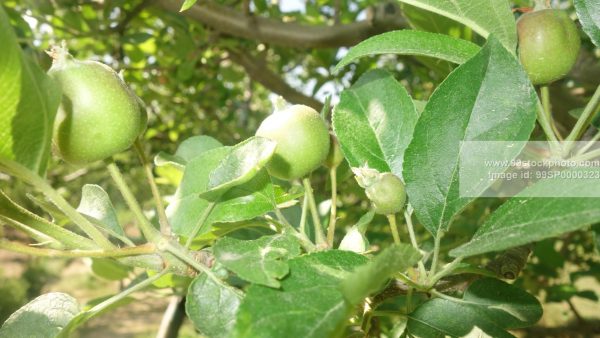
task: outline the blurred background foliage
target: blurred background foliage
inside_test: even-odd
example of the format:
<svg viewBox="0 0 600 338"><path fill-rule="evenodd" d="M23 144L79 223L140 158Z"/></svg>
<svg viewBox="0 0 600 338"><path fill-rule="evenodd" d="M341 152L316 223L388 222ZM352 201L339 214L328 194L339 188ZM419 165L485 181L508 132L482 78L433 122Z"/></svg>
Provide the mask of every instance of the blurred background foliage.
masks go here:
<svg viewBox="0 0 600 338"><path fill-rule="evenodd" d="M391 71L416 100L426 100L454 66L450 63L421 57L385 56L363 59L335 74L332 69L350 46L369 36L395 29L410 28L447 34L481 44L485 41L466 27L449 19L407 5L377 0L201 0L189 11L178 13L182 1L160 0L18 0L2 1L23 49L47 70L51 61L44 51L64 40L75 58L101 61L118 70L147 106L149 122L144 138L147 152L153 156L160 151L174 153L180 142L194 135L209 135L230 146L254 134L258 125L272 110L272 102L279 96L292 103L303 103L318 109L329 95L336 104L340 92L367 70L377 68ZM546 315L538 327L530 330L531 335L549 336L575 332L592 332L598 321L598 279L600 275L597 231L580 231L536 244L529 262L516 282L546 302ZM599 53L582 33L583 46L578 63L569 76L551 86L553 108L560 130L565 131L575 123L568 111L580 108L600 81ZM0 274L0 322L22 304L36 295L59 275L61 269L44 260L19 257L24 268L21 274ZM47 177L77 206L83 183L98 183L112 196L124 225L132 220L100 162L86 167L75 167L54 159ZM340 199L338 240L369 208L364 193L355 182L347 165L338 169ZM480 199L458 218L443 243L448 249L467 241L486 217L502 201L491 199ZM130 151L117 156L118 161L128 174L130 185L138 197L151 209L151 196L134 153ZM41 214L26 196L30 189L16 181L0 176L0 187L19 203ZM390 241L385 219L376 217L368 231L371 245L380 246ZM164 168L156 168L161 188L167 198L175 189L179 174ZM327 201L330 188L325 168L312 174L319 201ZM425 249L433 244L429 234L419 226L419 234ZM532 6L533 1L519 0L512 3L518 16L518 8ZM553 5L574 12L570 1L552 1ZM495 256L472 258L472 263L485 265ZM18 236L5 230L5 236Z"/></svg>

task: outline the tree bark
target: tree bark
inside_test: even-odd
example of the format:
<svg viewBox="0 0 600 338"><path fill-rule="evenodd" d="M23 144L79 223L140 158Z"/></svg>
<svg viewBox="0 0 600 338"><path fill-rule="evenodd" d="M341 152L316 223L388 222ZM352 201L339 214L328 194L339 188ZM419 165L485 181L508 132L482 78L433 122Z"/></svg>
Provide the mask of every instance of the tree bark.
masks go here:
<svg viewBox="0 0 600 338"><path fill-rule="evenodd" d="M387 2L372 8L370 19L347 24L335 25L308 25L291 22L283 22L269 18L251 15L245 15L240 11L208 1L201 1L181 14L220 32L236 37L259 41L264 43L295 48L335 48L345 46L351 46L371 36L388 31L408 27L407 23L401 15L398 4ZM166 10L178 12L183 1L163 0L158 0L157 4Z"/></svg>
<svg viewBox="0 0 600 338"><path fill-rule="evenodd" d="M272 92L281 96L287 101L294 104L302 104L313 108L318 111L322 110L323 103L298 91L285 82L282 78L267 67L262 61L257 59L249 54L229 50L230 59L244 68L250 78L259 83Z"/></svg>

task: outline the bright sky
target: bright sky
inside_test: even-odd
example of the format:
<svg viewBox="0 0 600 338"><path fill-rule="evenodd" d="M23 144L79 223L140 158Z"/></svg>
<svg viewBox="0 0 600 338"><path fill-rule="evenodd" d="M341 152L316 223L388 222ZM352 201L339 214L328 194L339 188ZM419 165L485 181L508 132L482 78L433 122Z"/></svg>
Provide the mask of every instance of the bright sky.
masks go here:
<svg viewBox="0 0 600 338"><path fill-rule="evenodd" d="M305 11L305 7L306 1L304 0L280 0L279 3L280 8L282 12L300 11L303 12ZM277 0L272 1L276 3Z"/></svg>

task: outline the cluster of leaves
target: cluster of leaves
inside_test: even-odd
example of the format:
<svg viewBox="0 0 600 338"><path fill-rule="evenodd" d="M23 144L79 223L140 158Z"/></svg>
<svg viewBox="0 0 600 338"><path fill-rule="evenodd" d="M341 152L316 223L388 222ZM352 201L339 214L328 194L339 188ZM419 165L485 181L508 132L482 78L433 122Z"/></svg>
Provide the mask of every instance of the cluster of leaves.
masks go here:
<svg viewBox="0 0 600 338"><path fill-rule="evenodd" d="M496 337L511 337L507 330L533 325L543 312L537 299L520 288L492 277L479 276L460 294L445 293L437 282L450 275L473 274L488 276L492 273L460 261L469 257L537 242L586 227L600 220L597 198L561 198L543 199L527 197L530 191L583 192L594 187L541 181L498 207L468 241L448 252L457 259L437 272L441 238L452 229L453 221L472 206L478 199L459 196L458 168L462 141L528 141L534 128L539 104L536 92L515 56L516 38L514 18L507 4L479 0L476 12L472 10L473 1L402 0L406 5L459 21L487 40L483 46L442 34L409 30L387 33L358 44L338 65L338 69L365 55L389 53L439 59L459 65L441 83L426 102L416 100L392 74L383 70L367 71L342 93L333 111L332 126L349 167L368 165L375 170L393 173L405 182L410 204L406 221L412 223L411 210L434 242L433 248L403 244L392 245L373 256L340 249L316 250L312 240L317 227L304 231L302 217L290 217L299 197L309 194L298 186L272 179L265 168L277 145L272 141L255 136L228 147L213 138L198 135L155 157L156 168L173 174L177 189L166 211L173 235L189 247L214 259L213 264L202 264L165 239L145 238L157 247L158 267L146 261L147 270L122 293L101 303L83 307L72 297L58 292L42 295L13 314L0 330L0 338L44 332L47 337L64 336L89 319L150 284L173 288L187 296L186 309L197 330L208 337L280 337L282 332L295 337L323 337L369 333L372 317L381 316L390 324L381 328L390 336L462 336L476 332ZM71 223L89 223L99 232L125 248L140 247L124 234L109 196L99 185L84 185L75 218L41 178L48 162L52 124L60 96L53 82L22 53L6 17L0 11L0 41L11 49L0 56L0 66L11 71L0 74L0 90L11 94L1 102L0 139L7 140L0 149L0 169L39 188L55 206L42 199L33 201L53 216L51 221L33 214L2 193L0 220L24 231L51 250L104 250L92 237L72 231ZM142 262L123 259L95 260L96 270L123 277ZM400 281L408 289L401 305L385 299L378 306L391 310L379 314L372 300ZM592 1L580 1L578 7L586 31L593 36L597 26L590 17ZM185 269L161 270L163 260L172 263L170 254L201 273L195 277ZM553 300L565 299L573 295L587 296L565 286L556 286ZM500 160L514 159L522 149L515 148ZM364 236L368 221L356 225L356 230ZM413 292L435 298L411 297ZM425 274L415 273L418 264ZM489 186L480 186L479 193Z"/></svg>

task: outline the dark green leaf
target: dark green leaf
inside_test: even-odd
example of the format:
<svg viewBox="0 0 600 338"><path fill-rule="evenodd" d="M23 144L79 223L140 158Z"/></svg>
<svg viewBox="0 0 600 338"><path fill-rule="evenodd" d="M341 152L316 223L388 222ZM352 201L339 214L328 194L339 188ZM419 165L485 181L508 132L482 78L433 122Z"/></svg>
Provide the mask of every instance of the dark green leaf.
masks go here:
<svg viewBox="0 0 600 338"><path fill-rule="evenodd" d="M488 42L476 56L459 67L447 77L430 98L415 128L414 136L405 153L404 177L409 198L419 220L436 237L439 231L447 229L453 217L475 198L471 197L459 197L458 169L461 152L461 141L504 141L527 140L534 126L536 114L537 96L526 75L516 59L492 35ZM521 149L514 147L498 155L498 159L510 160L517 156Z"/></svg>
<svg viewBox="0 0 600 338"><path fill-rule="evenodd" d="M523 290L494 278L482 278L472 283L465 292L462 299L434 299L419 306L413 313L409 314L408 329L411 334L422 337L433 337L446 335L461 337L473 332L480 330L493 337L513 337L504 330L534 325L540 318L542 314L542 307L537 299Z"/></svg>
<svg viewBox="0 0 600 338"><path fill-rule="evenodd" d="M333 116L333 127L344 155L351 167L360 167L366 164L371 168L376 169L381 172L391 172L402 178L402 169L404 152L410 141L418 116L412 101L404 87L395 80L391 74L381 70L376 70L363 75L353 86L342 93L340 102L335 108Z"/></svg>
<svg viewBox="0 0 600 338"><path fill-rule="evenodd" d="M515 337L496 324L494 320L484 315L475 307L464 305L458 302L454 302L444 299L437 298L424 303L409 315L409 319L407 325L408 332L415 337L431 338L456 337L463 337L467 336L480 337L508 338ZM481 334L482 330L486 334Z"/></svg>
<svg viewBox="0 0 600 338"><path fill-rule="evenodd" d="M496 324L504 328L512 329L530 326L536 323L542 317L542 309L540 303L535 297L523 290L510 284L504 282L497 279L487 277L475 281L468 287L463 296L463 300L474 306L478 307L480 312L485 314L494 320Z"/></svg>
<svg viewBox="0 0 600 338"><path fill-rule="evenodd" d="M352 308L344 298L339 289L340 282L348 276L352 270L365 263L366 259L360 255L344 251L332 250L299 257L289 260L290 274L281 282L282 290L257 285L251 285L239 309L233 337L239 338L243 337L280 338L284 333L286 337L318 338L327 337L336 337L340 335Z"/></svg>
<svg viewBox="0 0 600 338"><path fill-rule="evenodd" d="M476 54L480 50L479 46L468 41L440 34L411 30L401 30L381 34L370 38L353 47L342 59L335 68L334 71L338 70L359 58L372 55L387 54L416 55L432 57L460 64L466 61Z"/></svg>

